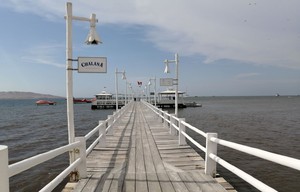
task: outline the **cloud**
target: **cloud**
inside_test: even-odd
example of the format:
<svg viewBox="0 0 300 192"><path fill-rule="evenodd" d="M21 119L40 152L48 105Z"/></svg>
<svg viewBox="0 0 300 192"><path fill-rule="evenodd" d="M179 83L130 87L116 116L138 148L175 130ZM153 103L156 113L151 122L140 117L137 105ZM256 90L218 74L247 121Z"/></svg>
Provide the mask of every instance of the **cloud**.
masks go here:
<svg viewBox="0 0 300 192"><path fill-rule="evenodd" d="M62 51L65 49L65 45L55 44L49 44L45 45L40 45L34 46L30 48L25 51L23 56L21 56L21 58L24 63L30 63L37 64L50 65L55 67L64 68L65 68L65 64L64 63L60 63L56 61L56 58L60 58L57 56L61 53L65 53Z"/></svg>
<svg viewBox="0 0 300 192"><path fill-rule="evenodd" d="M239 74L235 77L238 79L250 78L255 77L260 75L260 73L241 73L243 74Z"/></svg>
<svg viewBox="0 0 300 192"><path fill-rule="evenodd" d="M300 26L299 22L300 14L300 1L296 0L283 1L279 0L251 1L229 0L212 0L208 1L200 0L191 0L187 1L177 0L167 0L163 1L157 0L141 0L137 1L115 0L108 1L100 0L95 0L85 1L82 0L73 2L73 12L78 16L89 16L91 12L95 12L99 20L100 24L125 24L129 27L132 25L139 25L147 27L145 38L161 49L172 52L178 52L182 55L191 55L195 54L205 56L207 63L222 59L228 59L257 64L300 69ZM32 12L51 19L60 18L65 14L65 7L64 3L58 0L42 0L38 1L32 0L8 0L0 6L6 6L20 12Z"/></svg>

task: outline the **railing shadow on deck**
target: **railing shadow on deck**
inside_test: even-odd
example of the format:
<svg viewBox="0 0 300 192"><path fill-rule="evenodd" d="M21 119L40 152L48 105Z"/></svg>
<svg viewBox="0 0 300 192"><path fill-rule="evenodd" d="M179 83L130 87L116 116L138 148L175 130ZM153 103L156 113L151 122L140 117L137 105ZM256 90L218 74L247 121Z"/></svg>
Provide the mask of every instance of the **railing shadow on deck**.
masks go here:
<svg viewBox="0 0 300 192"><path fill-rule="evenodd" d="M256 188L261 191L268 192L274 192L278 190L276 190L231 164L227 162L223 159L217 156L217 145L220 145L261 158L296 170L300 171L300 160L298 159L277 154L263 150L232 142L220 139L217 137L217 133L206 133L191 125L185 122L185 118L178 118L173 115L169 114L165 111L154 106L147 102L143 101L141 102L145 105L161 118L164 127L169 128L170 134L174 135L178 135L179 145L186 145L186 138L198 148L205 153L205 173L214 177L216 176L216 167L217 163L219 164L239 177ZM198 134L204 137L206 141L206 146L203 146L196 141L190 136L186 132L186 127Z"/></svg>
<svg viewBox="0 0 300 192"><path fill-rule="evenodd" d="M112 135L113 131L113 125L117 123L122 115L129 109L133 106L134 101L130 101L129 103L113 113L113 115L108 115L108 118L104 121L99 121L99 124L91 131L83 137L76 137L75 142L37 155L23 160L10 165L8 165L8 147L0 144L0 192L9 192L9 178L42 163L52 159L64 153L75 153L75 161L71 163L71 164L49 183L40 190L42 192L46 192L51 191L63 181L67 177L72 173L76 173L76 179L87 178L86 157L99 142L100 147L105 147L106 141L106 135ZM92 143L87 149L86 147L86 142L89 138L98 133L98 136Z"/></svg>

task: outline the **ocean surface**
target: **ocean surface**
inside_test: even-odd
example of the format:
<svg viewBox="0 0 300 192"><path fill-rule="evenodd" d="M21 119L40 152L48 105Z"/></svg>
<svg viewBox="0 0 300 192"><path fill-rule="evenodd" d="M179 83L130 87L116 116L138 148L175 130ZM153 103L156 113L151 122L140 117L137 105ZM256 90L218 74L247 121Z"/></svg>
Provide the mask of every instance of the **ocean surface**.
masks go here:
<svg viewBox="0 0 300 192"><path fill-rule="evenodd" d="M202 104L203 107L179 109L179 117L185 117L188 123L206 132L217 132L219 138L277 153L300 159L300 97L286 96L278 97L201 97L187 98L188 101L194 101ZM67 144L68 139L67 132L66 100L57 100L57 106L35 106L35 100L0 100L0 145L7 145L9 150L9 160L10 164ZM295 170L223 147L218 145L218 155L225 160L236 166L279 191L300 192L300 171ZM16 176L10 178L10 191L38 191L50 181L68 165L68 155L66 154L26 171ZM83 136L95 127L99 120L103 120L113 113L113 110L90 110L90 104L74 104L76 136ZM223 168L218 166L218 173L234 186L237 191L241 192L258 191ZM204 139L190 131L194 138L203 144ZM60 191L64 183L55 190Z"/></svg>

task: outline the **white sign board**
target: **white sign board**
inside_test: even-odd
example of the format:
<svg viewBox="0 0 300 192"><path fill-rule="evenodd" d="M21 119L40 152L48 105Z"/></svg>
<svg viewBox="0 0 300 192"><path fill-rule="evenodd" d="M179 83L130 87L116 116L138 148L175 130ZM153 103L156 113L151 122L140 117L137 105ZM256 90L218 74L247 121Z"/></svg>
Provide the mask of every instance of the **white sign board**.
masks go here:
<svg viewBox="0 0 300 192"><path fill-rule="evenodd" d="M160 86L173 86L173 79L171 78L160 78Z"/></svg>
<svg viewBox="0 0 300 192"><path fill-rule="evenodd" d="M78 72L81 73L107 73L107 58L105 57L78 57Z"/></svg>

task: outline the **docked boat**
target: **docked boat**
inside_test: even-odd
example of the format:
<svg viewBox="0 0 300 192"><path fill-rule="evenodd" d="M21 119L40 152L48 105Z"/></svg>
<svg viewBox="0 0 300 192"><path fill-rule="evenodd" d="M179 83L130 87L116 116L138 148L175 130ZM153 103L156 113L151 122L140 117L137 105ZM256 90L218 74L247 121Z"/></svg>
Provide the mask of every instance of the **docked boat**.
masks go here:
<svg viewBox="0 0 300 192"><path fill-rule="evenodd" d="M92 103L92 100L84 99L86 98L82 99L79 99L73 98L73 103L75 104L79 104Z"/></svg>
<svg viewBox="0 0 300 192"><path fill-rule="evenodd" d="M45 100L38 100L37 102L36 100L36 105L56 105L56 102Z"/></svg>
<svg viewBox="0 0 300 192"><path fill-rule="evenodd" d="M158 100L156 105L161 108L175 108L175 90L171 89L168 89L168 90L158 93ZM184 96L185 92L179 91L178 92L178 108L195 107L202 107L202 105L198 103L194 102L185 102L184 100ZM154 104L154 98L150 98L150 103L153 104Z"/></svg>
<svg viewBox="0 0 300 192"><path fill-rule="evenodd" d="M168 90L158 93L158 99L157 106L161 108L175 108L175 90L171 89L168 89ZM183 96L184 92L180 91L178 91L178 108L185 108L186 106L183 100Z"/></svg>
<svg viewBox="0 0 300 192"><path fill-rule="evenodd" d="M115 109L116 107L116 98L112 96L114 95L110 93L105 92L107 91L103 91L100 93L95 95L95 97L92 101L91 109ZM118 106L119 108L125 105L125 98L120 94L118 97Z"/></svg>

